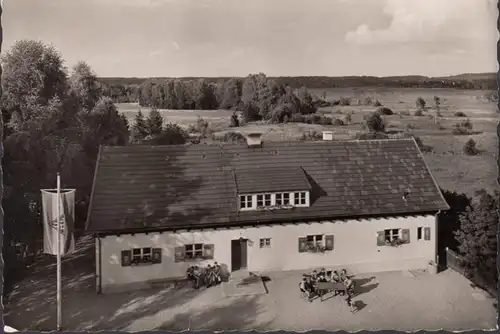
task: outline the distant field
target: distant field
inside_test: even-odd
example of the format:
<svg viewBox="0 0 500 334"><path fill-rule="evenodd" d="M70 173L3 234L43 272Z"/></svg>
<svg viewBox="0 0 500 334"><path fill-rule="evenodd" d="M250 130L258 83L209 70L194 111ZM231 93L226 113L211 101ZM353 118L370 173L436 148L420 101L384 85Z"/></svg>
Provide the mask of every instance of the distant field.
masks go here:
<svg viewBox="0 0 500 334"><path fill-rule="evenodd" d="M442 89L426 89L414 88L396 89L384 88L370 89L340 88L342 89L310 90L320 96L326 95L327 100L338 99L342 96L355 100L370 96L393 110L395 115L384 117L390 131L408 131L407 125L413 128L411 132L420 137L426 145L433 147L434 152L424 154L426 160L440 186L446 189L459 191L472 195L477 190L484 188L490 190L497 189L496 180L497 176L496 155L498 139L496 133L497 118L496 105L482 99L484 91ZM215 111L201 110L160 110L166 122L177 123L185 127L196 122L197 118L201 117L209 122L211 130L217 134L235 130L243 132L262 131L264 135L264 140L273 141L298 139L304 132L328 130L334 131L336 139L353 139L357 132L362 131L361 126L364 122L363 117L377 108L360 105L321 108L318 112L337 118L344 119L347 113L351 113L352 121L350 125L342 126L327 126L312 124L293 123L283 124L269 124L249 123L237 129L229 129L229 118L233 111L219 110ZM416 109L415 102L418 97L425 98L428 107L434 107L434 95L441 97L441 117L439 121L441 129L436 126L432 117L434 110L429 110L419 117L412 115ZM465 113L472 123L475 134L468 136L456 136L452 134L452 125L466 119L453 116L458 111ZM469 157L462 154L462 147L469 138L473 138L483 152L478 156ZM137 104L117 104L119 110L125 114L131 123L139 108ZM140 108L146 116L150 108Z"/></svg>

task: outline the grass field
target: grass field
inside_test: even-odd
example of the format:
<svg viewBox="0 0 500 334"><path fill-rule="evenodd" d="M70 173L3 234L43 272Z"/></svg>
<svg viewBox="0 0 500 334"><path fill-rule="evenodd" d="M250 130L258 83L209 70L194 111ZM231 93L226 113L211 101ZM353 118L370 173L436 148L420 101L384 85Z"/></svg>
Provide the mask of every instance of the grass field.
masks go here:
<svg viewBox="0 0 500 334"><path fill-rule="evenodd" d="M357 133L363 131L361 127L364 122L364 117L376 109L376 107L357 105L356 100L363 100L367 96L377 99L385 106L391 108L395 114L390 116L384 116L388 130L395 133L402 132L412 133L421 138L425 145L431 146L434 151L423 154L437 181L442 188L473 195L475 191L483 188L492 191L498 188L496 181L497 176L496 157L498 142L496 127L498 122L495 104L482 99L484 91L441 89L423 89L415 88L393 89L386 88L368 89L344 88L346 89L310 90L320 96L325 94L327 101L349 96L353 101L353 105L321 108L318 112L327 116L343 119L350 112L352 120L349 125L339 126L297 123L279 124L249 123L237 128L229 128L229 118L232 112L224 110L209 111L197 110L160 110L166 122L176 123L186 127L197 122L198 116L208 121L210 130L217 135L230 131L250 132L257 131L262 132L264 140L270 141L289 140L298 140L304 132L328 130L333 131L336 139L353 139ZM421 116L413 116L416 106L415 102L418 97L425 99L428 107L434 107L434 96L439 96L441 100L439 126L434 123L434 109L429 109ZM454 116L457 111L463 112L473 124L473 135L452 135L452 126L466 119ZM464 156L462 149L464 144L469 138L473 138L482 152L479 156ZM117 104L119 110L125 114L131 123L139 108L137 104ZM145 115L149 113L149 108L141 108Z"/></svg>

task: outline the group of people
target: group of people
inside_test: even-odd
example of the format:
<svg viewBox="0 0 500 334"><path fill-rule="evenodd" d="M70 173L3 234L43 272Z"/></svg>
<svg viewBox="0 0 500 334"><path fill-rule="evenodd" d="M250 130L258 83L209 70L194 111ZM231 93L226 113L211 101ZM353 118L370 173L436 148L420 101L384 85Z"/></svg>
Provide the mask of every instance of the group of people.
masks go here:
<svg viewBox="0 0 500 334"><path fill-rule="evenodd" d="M347 304L353 312L354 310L354 305L352 302L352 298L354 293L355 283L347 273L347 270L343 269L339 273L337 270L333 271L327 271L323 267L320 271L314 270L309 274L303 274L302 280L299 284L300 291L308 295L308 300L312 301L313 296L318 295L318 283L323 282L328 282L341 283L344 285L345 289L334 291L334 295L340 294L344 296Z"/></svg>
<svg viewBox="0 0 500 334"><path fill-rule="evenodd" d="M196 265L188 268L186 274L188 281L192 282L194 288L197 289L203 286L209 287L220 284L222 282L221 273L221 267L216 261L213 266L207 264L207 267L201 268Z"/></svg>

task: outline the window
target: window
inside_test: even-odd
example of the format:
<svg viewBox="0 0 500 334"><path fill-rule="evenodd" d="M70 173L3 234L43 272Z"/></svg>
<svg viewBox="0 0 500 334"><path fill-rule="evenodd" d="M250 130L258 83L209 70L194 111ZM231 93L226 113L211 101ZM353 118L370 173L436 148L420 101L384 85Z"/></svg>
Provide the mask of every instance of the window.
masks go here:
<svg viewBox="0 0 500 334"><path fill-rule="evenodd" d="M240 195L240 209L251 209L253 205L252 196L250 195Z"/></svg>
<svg viewBox="0 0 500 334"><path fill-rule="evenodd" d="M308 235L306 238L307 244L308 246L312 246L320 244L322 244L323 240L323 235Z"/></svg>
<svg viewBox="0 0 500 334"><path fill-rule="evenodd" d="M264 194L264 206L268 207L271 206L272 202L271 201L271 194Z"/></svg>
<svg viewBox="0 0 500 334"><path fill-rule="evenodd" d="M306 192L295 192L294 195L294 204L297 205L305 205L307 204L306 197Z"/></svg>
<svg viewBox="0 0 500 334"><path fill-rule="evenodd" d="M385 241L388 242L394 242L392 241L397 240L401 239L401 230L399 229L386 229L388 230L384 230L385 237Z"/></svg>
<svg viewBox="0 0 500 334"><path fill-rule="evenodd" d="M203 244L187 244L189 245L185 245L185 258L188 259L194 259L203 258Z"/></svg>
<svg viewBox="0 0 500 334"><path fill-rule="evenodd" d="M417 230L417 240L422 240L422 233L423 229L422 227L418 227Z"/></svg>
<svg viewBox="0 0 500 334"><path fill-rule="evenodd" d="M261 238L260 241L260 248L267 248L271 247L271 238Z"/></svg>
<svg viewBox="0 0 500 334"><path fill-rule="evenodd" d="M259 208L264 206L264 195L258 195L256 196L257 200L257 207Z"/></svg>
<svg viewBox="0 0 500 334"><path fill-rule="evenodd" d="M151 262L152 252L152 248L148 247L144 248L136 248L132 249L132 257L131 262L132 264L149 263Z"/></svg>
<svg viewBox="0 0 500 334"><path fill-rule="evenodd" d="M286 205L290 205L290 194L288 193L277 193L276 196L276 205L279 206Z"/></svg>

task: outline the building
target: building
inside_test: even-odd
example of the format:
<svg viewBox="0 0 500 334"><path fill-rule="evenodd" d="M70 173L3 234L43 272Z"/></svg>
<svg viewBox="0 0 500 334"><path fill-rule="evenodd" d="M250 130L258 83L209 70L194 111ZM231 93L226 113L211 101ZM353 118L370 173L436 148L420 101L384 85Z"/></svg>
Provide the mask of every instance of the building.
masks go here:
<svg viewBox="0 0 500 334"><path fill-rule="evenodd" d="M101 147L97 164L86 229L96 237L96 272L98 292L104 292L143 287L154 282L185 276L186 268L194 264L205 265L216 261L227 266L233 272L243 268L255 272L343 267L356 272L369 272L424 268L436 261L437 245L437 213L449 208L427 166L414 139L373 140L369 141L261 142L259 135L248 135L247 144Z"/></svg>

